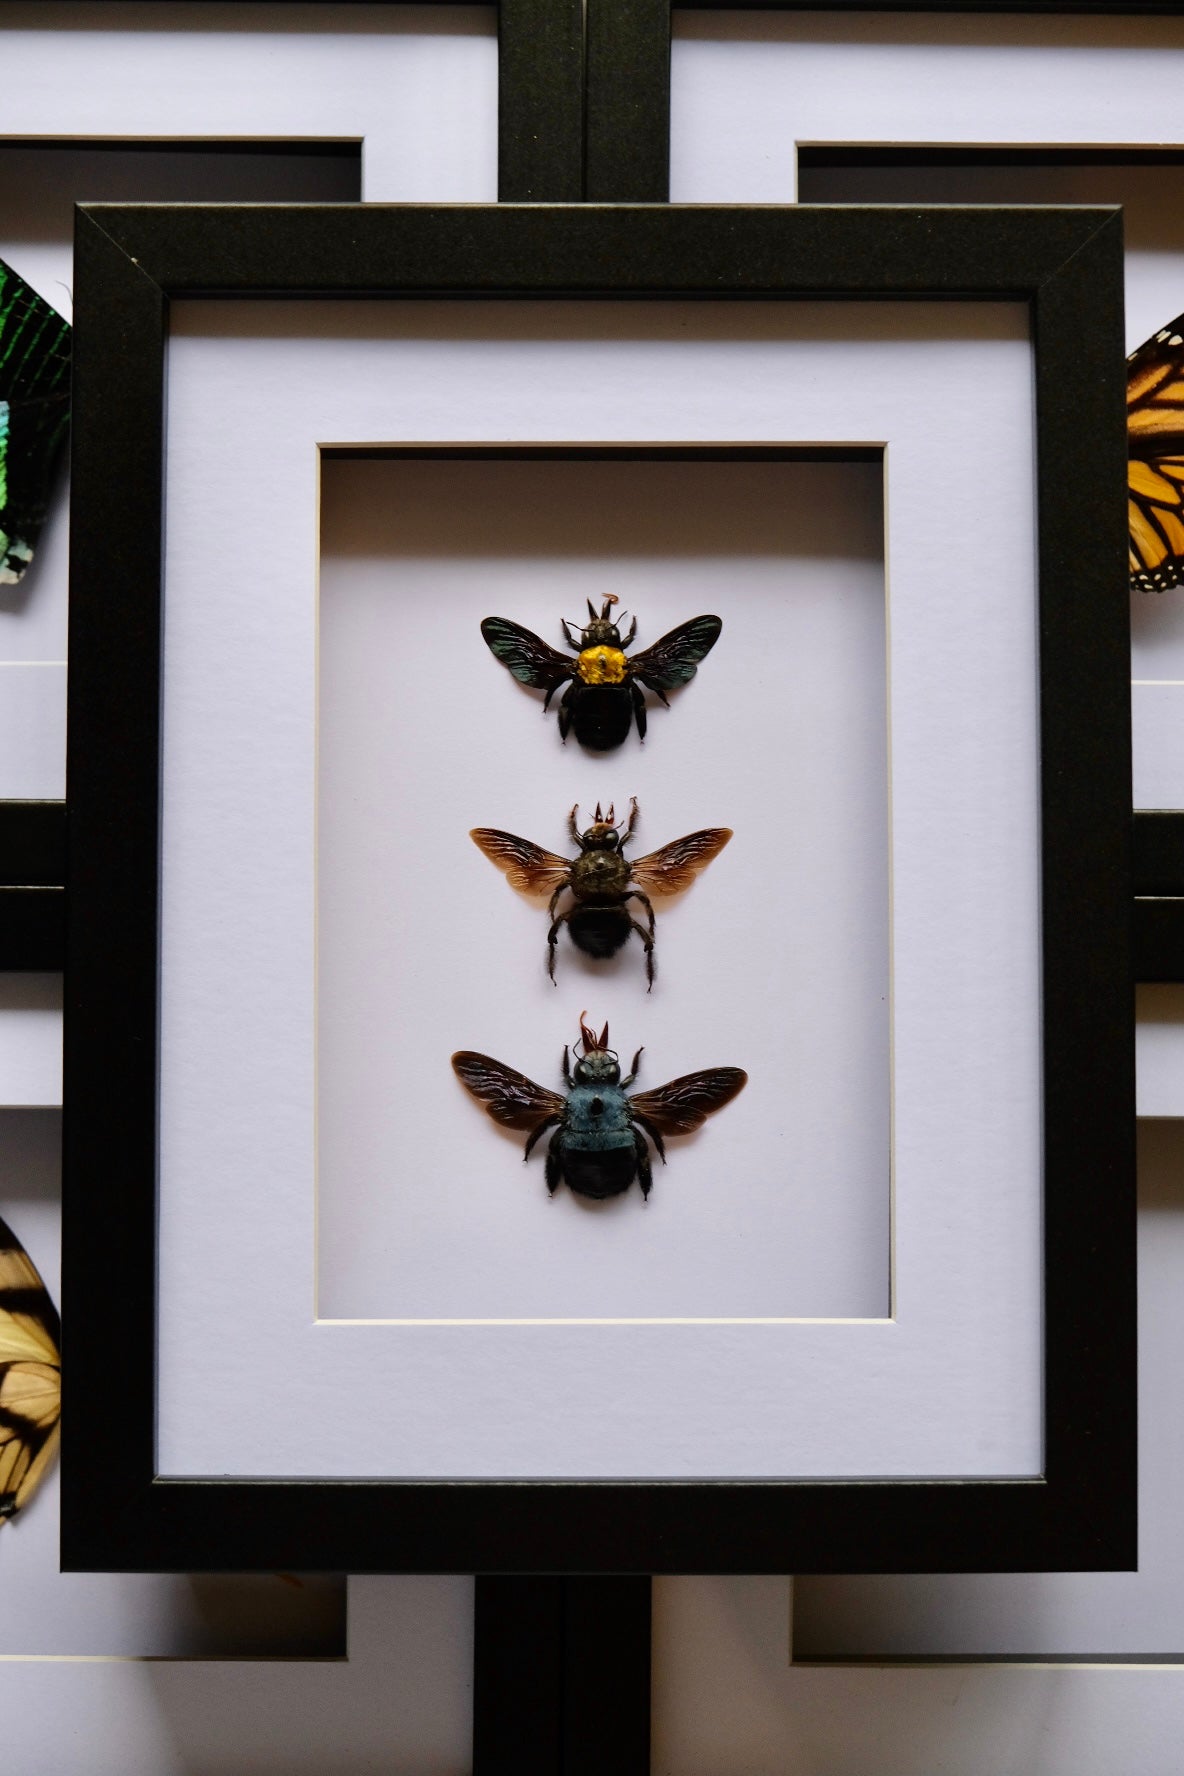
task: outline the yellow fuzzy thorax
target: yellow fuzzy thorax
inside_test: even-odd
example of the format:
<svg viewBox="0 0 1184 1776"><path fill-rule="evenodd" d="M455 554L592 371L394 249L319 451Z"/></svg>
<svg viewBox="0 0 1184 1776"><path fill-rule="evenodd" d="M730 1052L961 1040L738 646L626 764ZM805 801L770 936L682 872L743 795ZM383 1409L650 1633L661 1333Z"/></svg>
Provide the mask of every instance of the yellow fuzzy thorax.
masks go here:
<svg viewBox="0 0 1184 1776"><path fill-rule="evenodd" d="M587 684L618 684L624 680L626 669L626 657L623 651L603 645L585 649L578 656L577 669L580 680Z"/></svg>

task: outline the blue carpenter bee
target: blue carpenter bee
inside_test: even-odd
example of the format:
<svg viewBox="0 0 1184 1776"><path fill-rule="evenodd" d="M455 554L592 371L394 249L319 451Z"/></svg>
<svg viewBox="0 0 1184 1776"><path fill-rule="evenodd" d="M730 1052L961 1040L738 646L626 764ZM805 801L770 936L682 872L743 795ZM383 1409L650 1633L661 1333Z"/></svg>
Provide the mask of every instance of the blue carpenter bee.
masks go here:
<svg viewBox="0 0 1184 1776"><path fill-rule="evenodd" d="M682 1076L657 1089L629 1097L625 1093L636 1077L642 1050L636 1052L630 1073L622 1079L617 1054L608 1048L608 1024L597 1037L580 1016L582 1053L571 1067L568 1046L564 1047L563 1074L568 1088L566 1096L539 1086L526 1076L485 1055L466 1050L453 1054L451 1063L461 1081L494 1120L505 1127L529 1132L524 1153L526 1159L544 1132L555 1129L546 1155L545 1180L552 1196L562 1179L578 1195L599 1201L623 1193L637 1176L644 1198L653 1186L647 1135L665 1164L664 1137L692 1132L737 1095L747 1082L747 1073L736 1067L713 1068Z"/></svg>
<svg viewBox="0 0 1184 1776"><path fill-rule="evenodd" d="M544 711L561 684L571 680L559 704L558 719L563 740L572 728L579 743L593 750L611 750L623 744L635 719L639 738L645 739L648 712L639 684L644 683L668 707L665 691L687 684L722 632L721 618L702 614L670 631L649 648L627 659L626 653L636 634L636 618L624 639L609 614L617 596L607 595L599 617L588 599L589 623L575 636L572 624L563 619L564 636L577 657L566 657L529 630L506 619L492 616L481 621L482 634L492 653L521 684L546 691Z"/></svg>
<svg viewBox="0 0 1184 1776"><path fill-rule="evenodd" d="M558 931L566 924L574 945L596 960L615 955L635 931L644 946L648 982L653 984L655 921L650 897L684 891L732 837L731 829L711 828L693 832L633 861L623 854L639 816L636 798L632 798L629 817L617 826L612 806L605 817L598 802L592 824L582 833L577 823L578 805L571 809L567 826L579 854L571 860L546 851L528 840L498 829L476 828L469 834L485 855L504 873L512 886L526 893L549 895L548 972L553 982ZM648 930L634 917L626 902L635 898L647 913ZM555 912L563 892L570 892L571 903L564 912Z"/></svg>

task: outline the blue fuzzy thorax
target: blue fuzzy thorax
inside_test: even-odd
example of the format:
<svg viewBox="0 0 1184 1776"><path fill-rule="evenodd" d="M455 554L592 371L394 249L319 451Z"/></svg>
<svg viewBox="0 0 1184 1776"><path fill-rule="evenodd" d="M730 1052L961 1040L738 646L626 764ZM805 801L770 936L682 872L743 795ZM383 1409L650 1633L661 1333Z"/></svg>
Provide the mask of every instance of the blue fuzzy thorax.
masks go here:
<svg viewBox="0 0 1184 1776"><path fill-rule="evenodd" d="M568 1097L564 1124L569 1146L577 1150L600 1151L634 1146L634 1138L626 1094L619 1084L598 1083L573 1085Z"/></svg>

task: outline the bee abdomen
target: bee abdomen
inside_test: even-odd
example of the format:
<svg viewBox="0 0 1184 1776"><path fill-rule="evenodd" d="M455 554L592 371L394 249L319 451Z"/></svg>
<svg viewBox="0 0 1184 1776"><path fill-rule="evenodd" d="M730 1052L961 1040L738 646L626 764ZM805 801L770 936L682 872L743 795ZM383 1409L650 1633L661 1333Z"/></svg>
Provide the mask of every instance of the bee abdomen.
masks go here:
<svg viewBox="0 0 1184 1776"><path fill-rule="evenodd" d="M578 742L594 750L608 750L621 745L628 736L632 720L632 707L628 685L581 685L572 703L572 724Z"/></svg>
<svg viewBox="0 0 1184 1776"><path fill-rule="evenodd" d="M585 953L597 959L603 959L616 954L630 936L631 926L628 915L621 906L602 906L579 904L572 911L568 920L568 927L573 943Z"/></svg>
<svg viewBox="0 0 1184 1776"><path fill-rule="evenodd" d="M625 1192L636 1174L636 1154L633 1144L593 1152L575 1150L566 1142L563 1154L563 1173L570 1190L597 1201Z"/></svg>

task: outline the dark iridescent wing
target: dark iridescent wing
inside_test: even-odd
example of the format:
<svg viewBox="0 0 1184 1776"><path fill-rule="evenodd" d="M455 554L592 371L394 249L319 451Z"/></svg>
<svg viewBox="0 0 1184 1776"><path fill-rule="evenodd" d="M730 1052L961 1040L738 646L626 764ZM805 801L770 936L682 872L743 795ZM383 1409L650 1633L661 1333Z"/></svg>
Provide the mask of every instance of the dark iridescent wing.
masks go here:
<svg viewBox="0 0 1184 1776"><path fill-rule="evenodd" d="M700 1127L707 1117L722 1108L738 1094L747 1082L747 1072L734 1066L703 1070L680 1077L652 1091L633 1095L628 1100L631 1111L642 1117L664 1136L689 1133Z"/></svg>
<svg viewBox="0 0 1184 1776"><path fill-rule="evenodd" d="M715 615L702 615L682 624L662 637L649 648L631 656L628 662L628 671L655 691L660 692L686 684L694 676L697 665L713 647L722 629L722 620Z"/></svg>
<svg viewBox="0 0 1184 1776"><path fill-rule="evenodd" d="M532 632L506 619L488 617L481 622L481 632L492 653L520 683L552 692L574 672L575 660L560 653Z"/></svg>
<svg viewBox="0 0 1184 1776"><path fill-rule="evenodd" d="M1129 563L1132 587L1142 591L1164 591L1184 582L1184 316L1180 316L1137 349L1127 361Z"/></svg>
<svg viewBox="0 0 1184 1776"><path fill-rule="evenodd" d="M8 266L0 260L0 585L19 584L28 566L47 511L54 469L69 419L70 326Z"/></svg>
<svg viewBox="0 0 1184 1776"><path fill-rule="evenodd" d="M633 862L630 866L630 879L647 893L660 895L678 892L689 886L699 871L715 858L733 835L731 829L713 828L700 830L684 836Z"/></svg>
<svg viewBox="0 0 1184 1776"><path fill-rule="evenodd" d="M489 860L502 870L513 887L527 893L552 895L566 880L571 866L569 861L547 851L527 840L498 829L477 828L471 830L470 836Z"/></svg>
<svg viewBox="0 0 1184 1776"><path fill-rule="evenodd" d="M471 1051L459 1051L451 1057L453 1067L461 1081L494 1120L503 1126L518 1130L530 1130L542 1119L563 1114L566 1101L562 1095L542 1088L526 1076L485 1055Z"/></svg>
<svg viewBox="0 0 1184 1776"><path fill-rule="evenodd" d="M56 1450L60 1405L59 1317L34 1265L7 1225L0 1219L0 1521L12 1515L26 1503L36 1489Z"/></svg>

